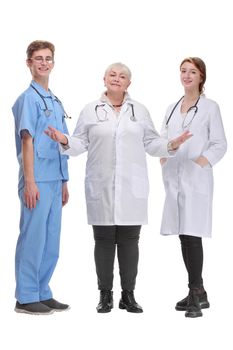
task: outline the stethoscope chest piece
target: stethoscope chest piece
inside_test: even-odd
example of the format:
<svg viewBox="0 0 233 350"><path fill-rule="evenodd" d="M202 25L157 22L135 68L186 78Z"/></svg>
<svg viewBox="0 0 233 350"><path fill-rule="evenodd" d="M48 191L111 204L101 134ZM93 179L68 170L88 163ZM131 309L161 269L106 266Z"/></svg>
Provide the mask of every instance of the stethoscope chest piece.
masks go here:
<svg viewBox="0 0 233 350"><path fill-rule="evenodd" d="M45 115L46 117L50 117L51 113L51 111L47 109L45 109Z"/></svg>

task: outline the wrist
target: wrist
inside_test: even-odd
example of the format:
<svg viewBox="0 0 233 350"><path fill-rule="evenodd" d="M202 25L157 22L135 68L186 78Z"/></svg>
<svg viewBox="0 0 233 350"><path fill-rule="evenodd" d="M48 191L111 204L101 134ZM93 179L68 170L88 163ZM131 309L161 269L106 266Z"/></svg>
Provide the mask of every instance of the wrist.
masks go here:
<svg viewBox="0 0 233 350"><path fill-rule="evenodd" d="M68 144L68 140L64 135L64 140L61 140L63 141L59 143L63 146L67 146Z"/></svg>
<svg viewBox="0 0 233 350"><path fill-rule="evenodd" d="M24 183L30 185L31 184L35 184L35 180L33 179L28 178L24 178Z"/></svg>
<svg viewBox="0 0 233 350"><path fill-rule="evenodd" d="M167 145L167 149L169 151L167 152L172 151L174 150L173 145L171 141L169 141Z"/></svg>

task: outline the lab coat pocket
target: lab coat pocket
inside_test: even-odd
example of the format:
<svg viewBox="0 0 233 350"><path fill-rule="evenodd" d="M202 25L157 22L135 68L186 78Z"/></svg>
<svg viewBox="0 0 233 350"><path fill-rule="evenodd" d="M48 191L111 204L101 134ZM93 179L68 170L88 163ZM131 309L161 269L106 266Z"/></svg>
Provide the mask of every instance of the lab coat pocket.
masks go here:
<svg viewBox="0 0 233 350"><path fill-rule="evenodd" d="M184 184L192 191L204 194L208 194L210 189L210 187L212 180L212 171L211 167L205 167L203 168L194 161L192 160L188 160L184 165L183 180Z"/></svg>
<svg viewBox="0 0 233 350"><path fill-rule="evenodd" d="M132 167L132 191L133 195L137 198L142 198L144 199L148 197L149 191L149 184L147 172L147 169L143 167L136 164L133 164Z"/></svg>
<svg viewBox="0 0 233 350"><path fill-rule="evenodd" d="M88 201L98 200L101 196L102 190L101 180L97 178L92 178L90 179L86 179L85 182L85 188L87 202Z"/></svg>

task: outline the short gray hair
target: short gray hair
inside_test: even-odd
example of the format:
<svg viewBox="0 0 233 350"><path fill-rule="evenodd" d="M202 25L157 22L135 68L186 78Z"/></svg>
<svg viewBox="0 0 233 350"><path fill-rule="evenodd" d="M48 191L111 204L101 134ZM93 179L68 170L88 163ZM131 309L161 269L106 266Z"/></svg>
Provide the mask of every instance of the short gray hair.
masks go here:
<svg viewBox="0 0 233 350"><path fill-rule="evenodd" d="M105 77L107 73L116 67L121 68L125 73L129 79L130 80L131 80L131 76L132 76L130 69L124 64L120 62L115 62L117 63L114 63L108 66L108 67L105 72Z"/></svg>

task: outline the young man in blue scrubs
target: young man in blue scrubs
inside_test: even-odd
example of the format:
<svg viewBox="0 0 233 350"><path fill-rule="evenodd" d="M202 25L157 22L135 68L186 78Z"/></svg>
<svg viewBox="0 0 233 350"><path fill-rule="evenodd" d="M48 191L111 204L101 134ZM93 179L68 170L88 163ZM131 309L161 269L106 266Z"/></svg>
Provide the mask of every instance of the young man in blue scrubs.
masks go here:
<svg viewBox="0 0 233 350"><path fill-rule="evenodd" d="M15 308L16 312L32 314L50 314L56 311L68 310L69 305L58 302L53 297L49 284L59 256L59 248L62 208L68 201L69 195L67 185L68 177L67 156L60 155L58 145L48 138L44 132L50 124L67 134L65 119L66 114L61 103L48 88L50 74L54 66L54 54L55 48L52 43L45 41L34 41L27 47L27 65L31 71L32 79L30 86L17 99L12 109L15 120L15 134L17 155L19 164L19 184L18 188L21 205L20 232L17 243L15 260L16 290L15 295L17 300Z"/></svg>

